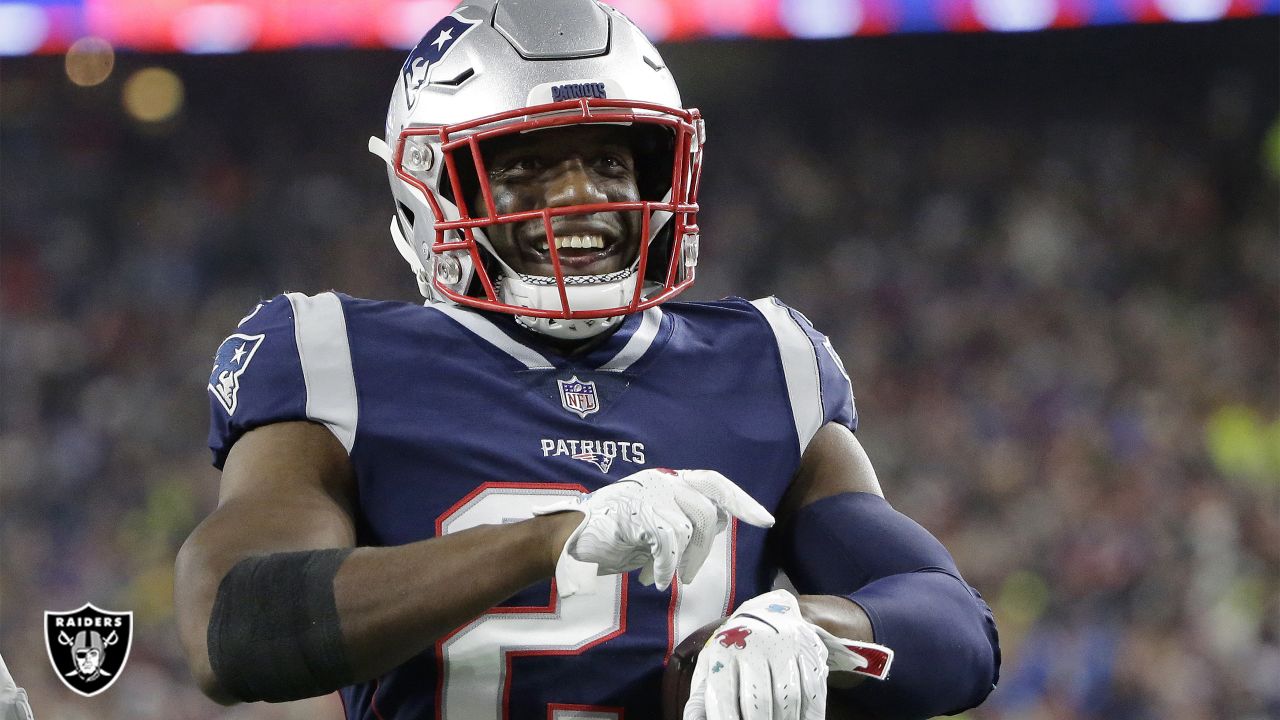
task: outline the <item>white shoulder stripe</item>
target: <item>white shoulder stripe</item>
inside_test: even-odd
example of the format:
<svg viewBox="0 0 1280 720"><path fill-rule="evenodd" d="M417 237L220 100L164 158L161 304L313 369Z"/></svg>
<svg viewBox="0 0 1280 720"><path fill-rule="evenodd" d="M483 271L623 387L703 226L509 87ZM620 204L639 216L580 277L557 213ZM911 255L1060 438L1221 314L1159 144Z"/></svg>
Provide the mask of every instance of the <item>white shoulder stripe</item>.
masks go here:
<svg viewBox="0 0 1280 720"><path fill-rule="evenodd" d="M663 314L660 308L655 306L643 312L640 326L619 352L610 360L599 368L600 371L617 372L622 372L626 370L643 356L648 351L657 335L661 325Z"/></svg>
<svg viewBox="0 0 1280 720"><path fill-rule="evenodd" d="M818 362L812 342L788 311L772 297L751 301L768 322L776 339L781 359L799 446L801 454L821 426L824 416Z"/></svg>
<svg viewBox="0 0 1280 720"><path fill-rule="evenodd" d="M426 303L426 307L440 311L473 333L509 355L530 369L554 369L554 365L538 352L514 340L482 316L465 308L442 302Z"/></svg>
<svg viewBox="0 0 1280 720"><path fill-rule="evenodd" d="M358 405L345 317L339 298L335 294L326 292L313 296L288 292L287 297L293 309L295 336L307 394L306 411L308 417L327 426L350 453L354 443L358 416Z"/></svg>

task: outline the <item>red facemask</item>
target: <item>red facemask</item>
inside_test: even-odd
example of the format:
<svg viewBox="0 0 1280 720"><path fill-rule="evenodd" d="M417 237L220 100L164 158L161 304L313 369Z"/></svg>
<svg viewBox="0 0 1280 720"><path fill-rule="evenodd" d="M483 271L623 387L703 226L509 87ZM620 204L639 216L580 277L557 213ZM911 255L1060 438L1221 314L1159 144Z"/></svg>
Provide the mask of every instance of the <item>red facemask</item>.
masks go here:
<svg viewBox="0 0 1280 720"><path fill-rule="evenodd" d="M582 98L529 107L449 125L402 130L395 148L393 162L398 177L424 194L433 213L435 237L430 250L438 259L453 251L463 251L471 258L475 273L470 294L455 291L436 269L430 281L439 294L461 305L524 316L569 320L610 317L642 311L672 298L693 283L698 249L697 196L705 131L698 109L678 109L645 102L591 98ZM606 124L662 128L672 137L669 194L665 199L571 205L502 214L497 213L480 143L497 137L542 129L586 124ZM639 211L641 220L639 250L634 272L638 279L629 301L616 307L574 310L558 251L552 242L549 252L560 300L560 310L511 305L501 299L489 272L495 267L477 242L474 231L502 224L542 220L548 240L553 237L553 217ZM476 184L487 213L474 217L465 192L452 192L460 217L448 219L435 192L405 168L405 153L431 153L431 149L412 143L412 137L428 136L444 160L443 176L451 188L464 188L464 179ZM666 228L654 227L665 220ZM474 180L468 174L474 168Z"/></svg>

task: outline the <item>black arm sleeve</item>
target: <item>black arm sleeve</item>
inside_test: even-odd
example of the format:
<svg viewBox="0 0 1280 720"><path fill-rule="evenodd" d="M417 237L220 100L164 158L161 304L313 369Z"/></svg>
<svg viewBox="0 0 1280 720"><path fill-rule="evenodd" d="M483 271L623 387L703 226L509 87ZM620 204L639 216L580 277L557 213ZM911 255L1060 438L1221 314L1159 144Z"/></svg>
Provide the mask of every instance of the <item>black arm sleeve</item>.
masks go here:
<svg viewBox="0 0 1280 720"><path fill-rule="evenodd" d="M207 640L210 663L219 685L238 700L280 702L327 694L353 681L345 652L332 584L339 567L352 548L278 553L245 559L234 565L219 585L210 621Z"/></svg>
<svg viewBox="0 0 1280 720"><path fill-rule="evenodd" d="M892 648L895 654L890 676L884 682L865 682L845 694L862 716L878 720L923 718L957 713L982 703L998 681L1000 653L993 613L975 590L965 583L948 551L927 530L892 508L882 497L867 493L847 493L822 499L800 509L787 525L778 531L775 548L781 565L801 593L845 596L862 607L870 618L876 642Z"/></svg>

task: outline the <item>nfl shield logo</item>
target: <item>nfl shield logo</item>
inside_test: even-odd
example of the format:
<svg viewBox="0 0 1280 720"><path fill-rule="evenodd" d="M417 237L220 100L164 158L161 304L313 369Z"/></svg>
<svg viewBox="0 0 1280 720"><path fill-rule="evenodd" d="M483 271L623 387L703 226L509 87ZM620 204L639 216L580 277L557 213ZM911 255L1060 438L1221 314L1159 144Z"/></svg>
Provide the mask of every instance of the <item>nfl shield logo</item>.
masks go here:
<svg viewBox="0 0 1280 720"><path fill-rule="evenodd" d="M133 612L107 612L88 603L76 610L67 612L45 612L45 636L47 653L56 673L68 688L84 697L92 697L105 691L117 680L127 660L131 648Z"/></svg>
<svg viewBox="0 0 1280 720"><path fill-rule="evenodd" d="M599 410L599 401L595 383L591 381L581 381L575 375L568 380L557 380L563 408L578 415L582 418Z"/></svg>

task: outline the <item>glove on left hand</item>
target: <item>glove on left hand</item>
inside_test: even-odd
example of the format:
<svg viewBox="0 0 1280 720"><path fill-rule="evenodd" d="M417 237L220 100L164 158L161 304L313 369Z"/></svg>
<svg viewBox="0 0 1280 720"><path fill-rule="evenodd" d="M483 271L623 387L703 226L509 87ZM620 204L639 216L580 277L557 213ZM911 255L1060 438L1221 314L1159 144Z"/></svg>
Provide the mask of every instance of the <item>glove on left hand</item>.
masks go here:
<svg viewBox="0 0 1280 720"><path fill-rule="evenodd" d="M780 589L756 597L742 604L713 634L698 657L683 720L821 720L826 717L827 679L830 670L858 673L884 679L892 660L892 651L883 646L838 638L801 617L798 599L788 591Z"/></svg>

